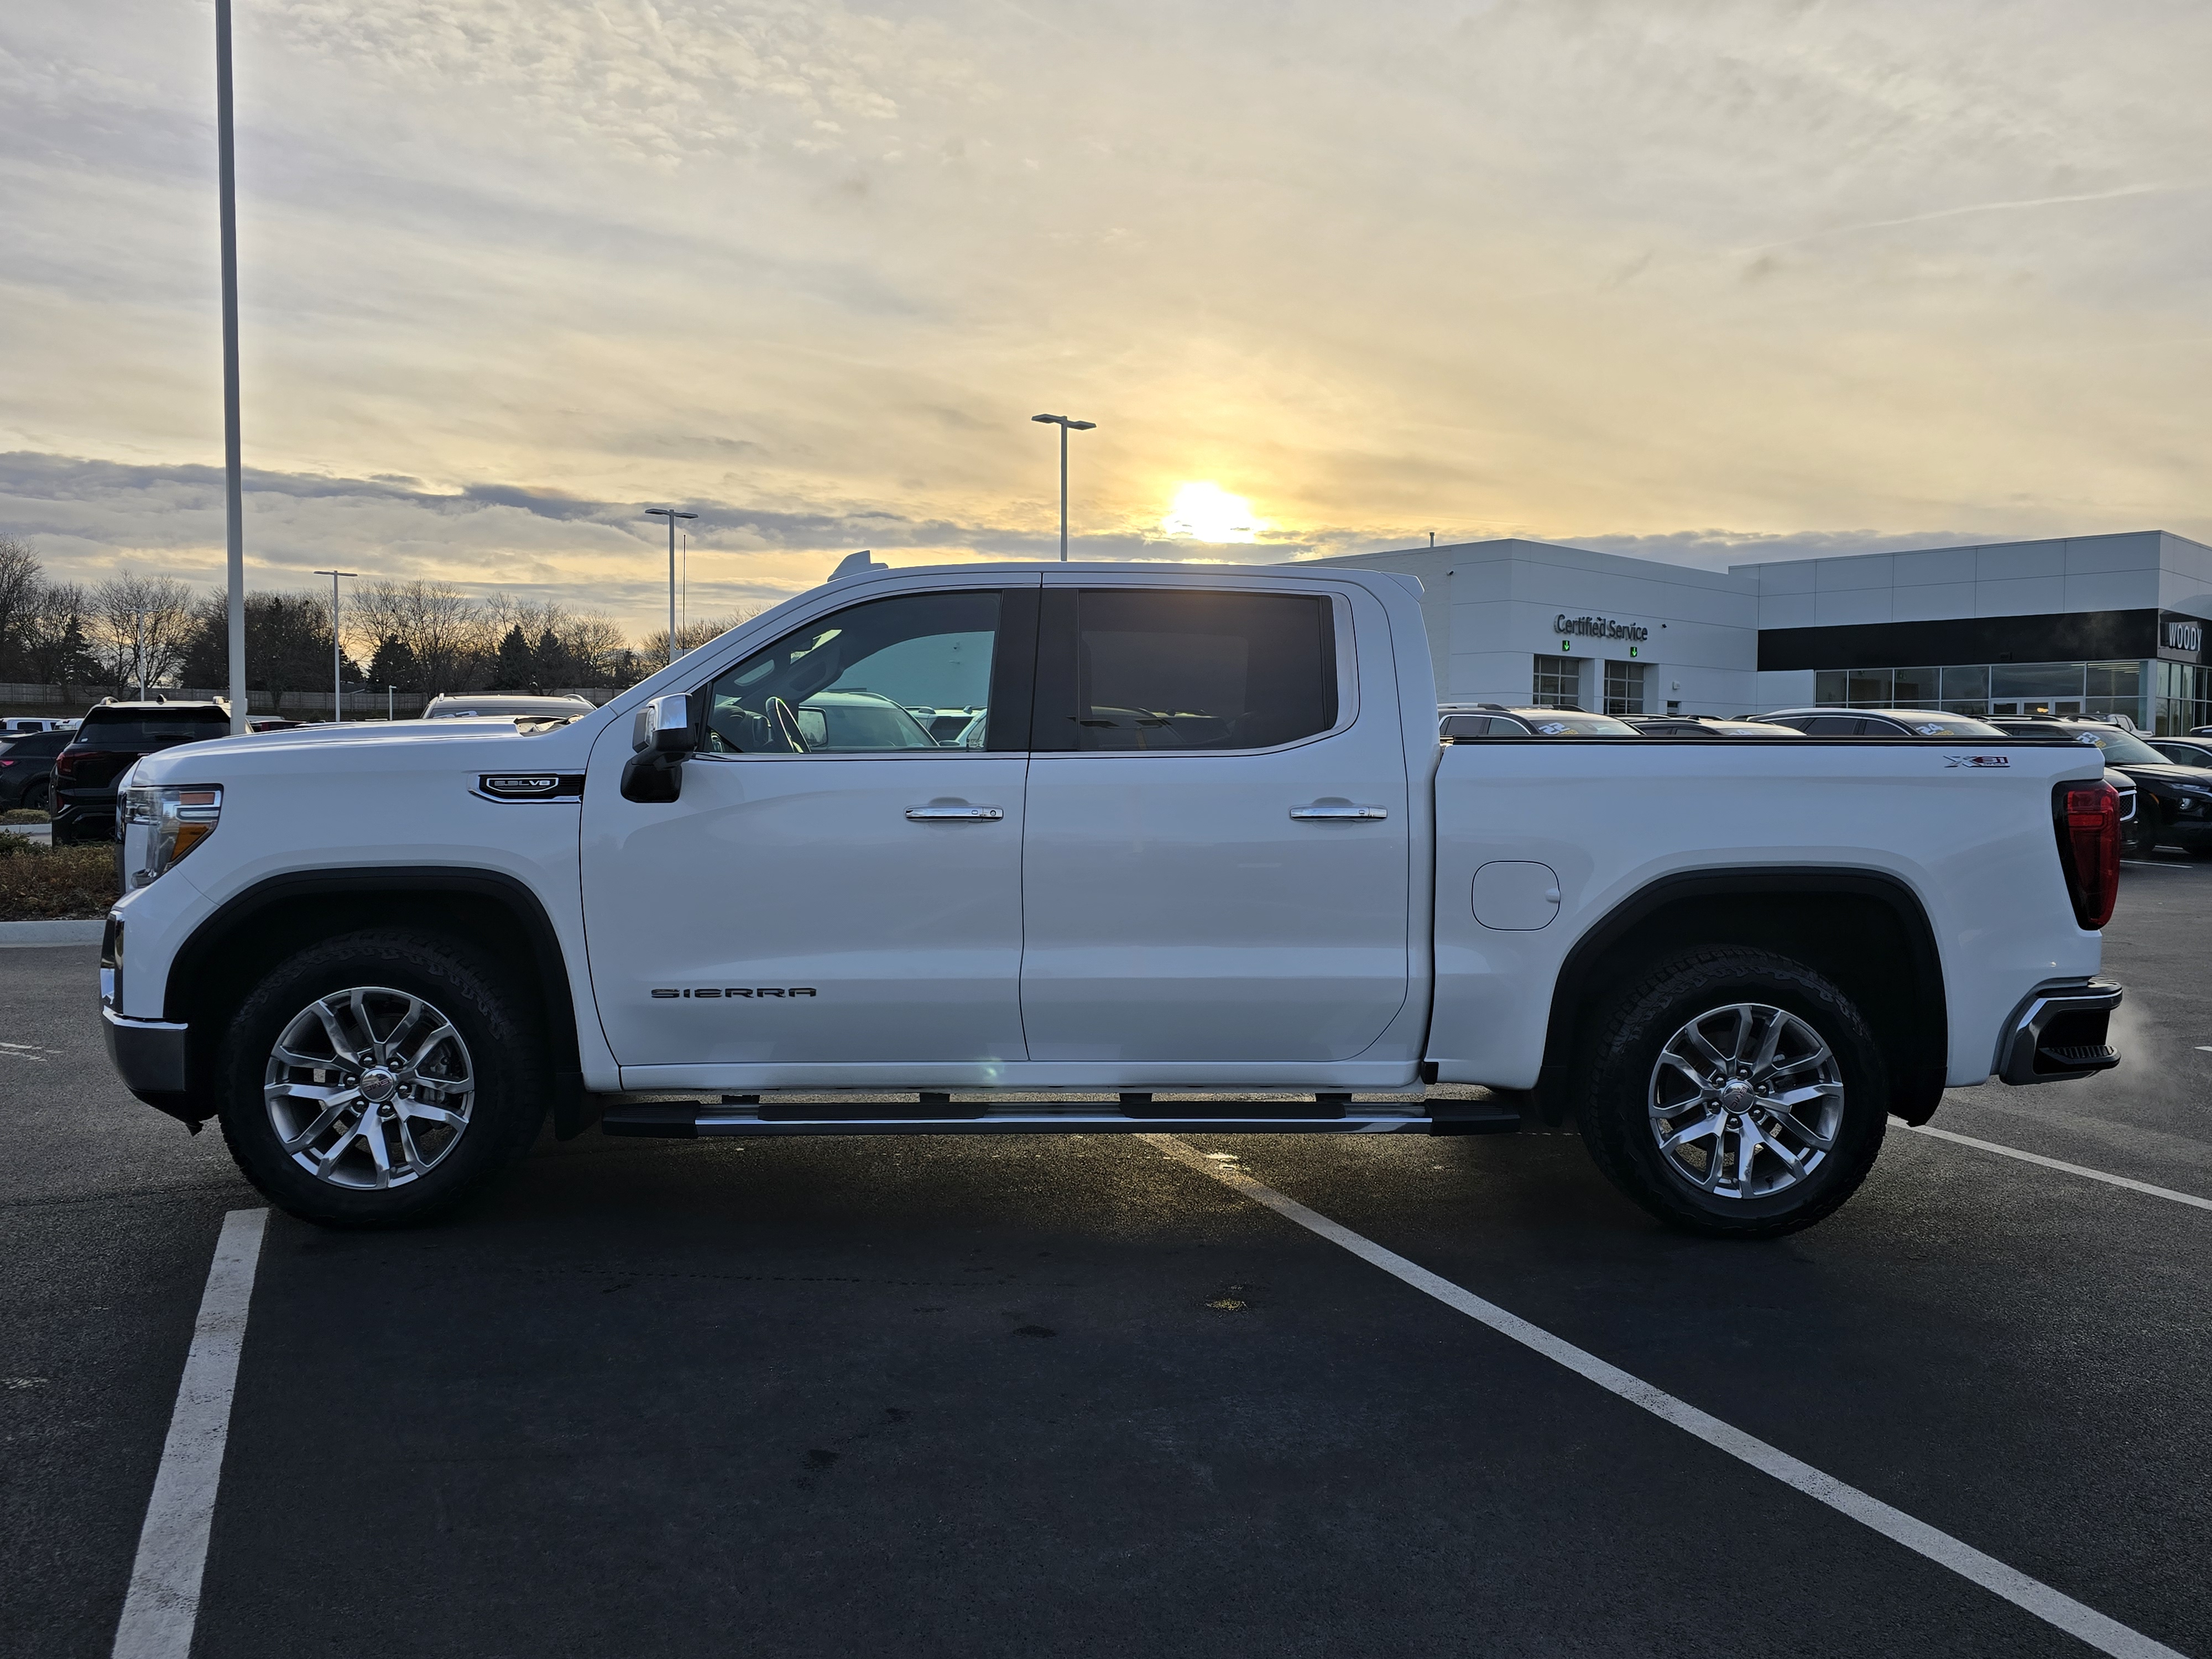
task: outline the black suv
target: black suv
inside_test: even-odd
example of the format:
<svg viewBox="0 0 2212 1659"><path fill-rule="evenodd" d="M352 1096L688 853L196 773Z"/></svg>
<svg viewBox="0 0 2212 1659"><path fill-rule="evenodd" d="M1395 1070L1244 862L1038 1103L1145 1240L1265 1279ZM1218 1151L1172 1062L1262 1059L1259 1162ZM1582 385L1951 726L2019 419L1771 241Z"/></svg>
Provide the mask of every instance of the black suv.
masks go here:
<svg viewBox="0 0 2212 1659"><path fill-rule="evenodd" d="M2138 737L2115 725L2094 720L2054 717L1997 717L1991 721L2008 734L2027 737L2063 737L2100 747L2106 767L2124 772L2136 785L2140 796L2134 832L2129 838L2137 851L2146 853L2159 844L2173 845L2196 855L2212 852L2212 769L2179 763Z"/></svg>
<svg viewBox="0 0 2212 1659"><path fill-rule="evenodd" d="M30 732L0 744L0 811L19 809L51 810L52 778L56 757L75 735L66 729Z"/></svg>
<svg viewBox="0 0 2212 1659"><path fill-rule="evenodd" d="M117 838L117 780L137 757L182 744L228 736L231 715L221 702L109 702L92 707L54 761L52 789L52 841L55 845L108 842Z"/></svg>

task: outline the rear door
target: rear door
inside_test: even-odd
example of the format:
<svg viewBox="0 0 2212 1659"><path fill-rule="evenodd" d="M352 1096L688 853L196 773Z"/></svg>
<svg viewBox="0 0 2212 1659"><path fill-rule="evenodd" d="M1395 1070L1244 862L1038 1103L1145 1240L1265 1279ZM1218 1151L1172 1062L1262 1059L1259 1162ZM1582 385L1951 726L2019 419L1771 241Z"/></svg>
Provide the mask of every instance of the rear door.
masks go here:
<svg viewBox="0 0 2212 1659"><path fill-rule="evenodd" d="M1358 1056L1389 1027L1408 994L1409 813L1405 753L1380 606L1366 593L1273 582L1247 586L1073 574L1045 579L1023 870L1024 927L1021 1007L1030 1058L1036 1061L1231 1062L1333 1061ZM1356 613L1371 611L1375 650L1358 649Z"/></svg>

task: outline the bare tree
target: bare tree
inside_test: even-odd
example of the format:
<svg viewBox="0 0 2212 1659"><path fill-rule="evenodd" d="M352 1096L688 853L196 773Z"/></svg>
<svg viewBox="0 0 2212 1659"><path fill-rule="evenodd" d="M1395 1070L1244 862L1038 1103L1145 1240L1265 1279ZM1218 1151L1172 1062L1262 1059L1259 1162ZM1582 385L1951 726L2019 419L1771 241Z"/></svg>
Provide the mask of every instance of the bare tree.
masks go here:
<svg viewBox="0 0 2212 1659"><path fill-rule="evenodd" d="M356 590L348 610L350 633L357 650L366 659L386 640L397 641L407 652L421 690L434 692L471 689L471 682L479 675L495 638L489 639L482 608L450 583L419 580L367 580Z"/></svg>
<svg viewBox="0 0 2212 1659"><path fill-rule="evenodd" d="M11 536L0 534L0 678L22 671L45 584L42 563L28 544Z"/></svg>
<svg viewBox="0 0 2212 1659"><path fill-rule="evenodd" d="M88 642L95 659L117 685L167 684L182 661L194 623L191 589L174 578L140 576L126 569L94 588L91 604L92 639Z"/></svg>
<svg viewBox="0 0 2212 1659"><path fill-rule="evenodd" d="M677 630L678 656L684 655L707 644L767 609L764 605L741 606L723 617L702 618L681 623ZM649 673L668 661L668 633L665 627L645 636L636 650Z"/></svg>

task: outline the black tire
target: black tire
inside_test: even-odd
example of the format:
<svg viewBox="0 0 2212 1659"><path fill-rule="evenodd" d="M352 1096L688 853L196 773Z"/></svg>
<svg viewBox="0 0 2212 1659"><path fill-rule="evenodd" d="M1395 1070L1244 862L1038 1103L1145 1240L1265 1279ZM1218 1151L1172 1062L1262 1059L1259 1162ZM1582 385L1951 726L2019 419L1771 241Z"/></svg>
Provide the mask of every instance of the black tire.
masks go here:
<svg viewBox="0 0 2212 1659"><path fill-rule="evenodd" d="M392 929L360 932L313 945L276 965L247 995L224 1034L217 1058L220 1115L228 1148L244 1174L273 1204L305 1220L332 1228L377 1228L413 1224L444 1212L511 1168L527 1152L543 1121L550 1080L538 1010L497 963L458 939L429 932ZM457 1034L461 1073L473 1082L463 1126L451 1133L434 1123L422 1132L444 1142L445 1150L398 1184L379 1188L338 1184L301 1165L284 1145L264 1096L278 1040L323 998L356 988L376 988L400 998L416 998ZM399 1127L390 1114L406 1109L394 1102L379 1111L393 1133L375 1134L380 1164ZM307 1074L343 1087L343 1071ZM342 1138L348 1124L342 1115L335 1128Z"/></svg>
<svg viewBox="0 0 2212 1659"><path fill-rule="evenodd" d="M1600 1170L1627 1196L1668 1226L1711 1237L1769 1238L1796 1231L1826 1218L1857 1190L1883 1143L1891 1092L1887 1066L1863 1015L1832 982L1803 964L1771 951L1712 945L1686 951L1655 964L1613 997L1598 1018L1595 1049L1577 1079L1574 1104L1581 1133ZM1742 1004L1779 1009L1809 1028L1831 1054L1842 1088L1840 1120L1829 1130L1832 1144L1815 1161L1797 1144L1810 1168L1781 1191L1740 1197L1701 1188L1662 1147L1650 1113L1662 1051L1694 1020ZM1753 1153L1771 1169L1780 1160L1760 1146ZM1715 1152L1729 1144L1717 1136Z"/></svg>
<svg viewBox="0 0 2212 1659"><path fill-rule="evenodd" d="M52 780L46 780L33 785L26 790L20 805L28 810L46 811L51 817L54 804Z"/></svg>

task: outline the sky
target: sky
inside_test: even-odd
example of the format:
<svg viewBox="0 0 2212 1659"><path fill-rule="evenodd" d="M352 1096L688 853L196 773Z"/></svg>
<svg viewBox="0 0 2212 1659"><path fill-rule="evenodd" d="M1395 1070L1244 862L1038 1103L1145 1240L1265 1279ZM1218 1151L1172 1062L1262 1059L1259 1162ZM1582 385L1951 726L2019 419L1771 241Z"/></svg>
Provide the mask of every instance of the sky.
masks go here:
<svg viewBox="0 0 2212 1659"><path fill-rule="evenodd" d="M1071 441L1074 556L1267 561L1510 534L1698 562L2158 527L2212 541L2202 458L2212 421L2212 9L2136 0L1731 4L1643 0L236 0L246 556L252 586L299 587L325 567L557 599L647 629L665 606L665 532L641 508L670 501L696 513L687 608L710 615L808 587L857 547L892 565L1053 555L1057 546L1057 436L1038 411L1096 421ZM69 578L131 569L219 580L223 543L212 52L209 0L82 0L0 11L0 523Z"/></svg>

